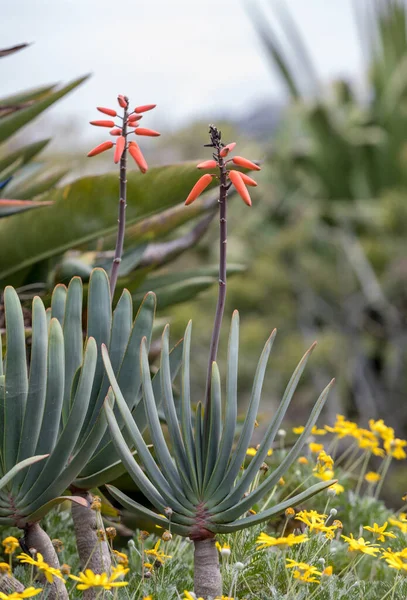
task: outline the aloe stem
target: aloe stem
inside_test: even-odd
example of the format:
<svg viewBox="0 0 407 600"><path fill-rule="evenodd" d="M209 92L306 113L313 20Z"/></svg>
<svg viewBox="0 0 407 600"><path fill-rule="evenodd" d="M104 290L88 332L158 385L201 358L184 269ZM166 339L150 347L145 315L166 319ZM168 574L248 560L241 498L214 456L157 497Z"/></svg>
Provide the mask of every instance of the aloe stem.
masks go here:
<svg viewBox="0 0 407 600"><path fill-rule="evenodd" d="M216 311L212 334L209 357L206 383L205 424L209 418L209 413L211 386L212 363L216 361L221 328L225 306L226 292L227 265L226 261L227 241L227 196L228 186L226 165L224 160L220 154L222 148L221 139L221 133L214 127L210 125L211 144L216 150L216 159L219 165L220 179L219 207L220 229L219 277L219 286L217 306Z"/></svg>
<svg viewBox="0 0 407 600"><path fill-rule="evenodd" d="M122 134L126 141L125 146L120 161L119 182L120 180L119 188L120 200L119 198L118 227L115 251L111 272L110 281L110 289L112 300L114 295L115 290L118 277L119 269L122 258L125 232L127 189L127 127L128 105L124 108Z"/></svg>

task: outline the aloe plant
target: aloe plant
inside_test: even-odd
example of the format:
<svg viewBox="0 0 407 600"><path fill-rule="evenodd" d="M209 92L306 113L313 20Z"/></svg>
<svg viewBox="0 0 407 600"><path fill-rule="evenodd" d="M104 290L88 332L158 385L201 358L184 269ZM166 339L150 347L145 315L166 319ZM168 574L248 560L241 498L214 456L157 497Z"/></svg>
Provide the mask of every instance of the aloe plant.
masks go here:
<svg viewBox="0 0 407 600"><path fill-rule="evenodd" d="M260 499L270 492L298 456L325 402L332 382L322 392L299 439L277 468L256 488L251 487L277 433L314 345L304 355L290 379L280 404L268 427L257 453L247 469L239 476L254 429L267 362L275 336L275 330L264 345L253 383L251 399L240 436L234 448L237 411L237 392L239 329L239 315L234 313L230 332L227 368L226 398L223 407L221 396L221 380L216 358L226 290L226 222L227 194L230 180L247 205L251 205L251 200L245 185L256 185L253 179L234 170L227 170L228 163L259 169L255 164L241 157L224 160L235 144L224 146L217 128L210 126L211 145L214 149L213 159L197 166L203 169L218 169L220 185L220 247L219 294L212 339L204 405L198 401L194 417L191 408L190 385L190 357L191 323L186 327L182 363L181 417L178 418L173 398L169 354L169 326L163 332L160 372L163 401L169 439L167 443L160 424L155 395L151 379L146 339L141 343L141 370L145 410L156 459L152 456L127 405L120 385L114 373L108 349L103 345L102 353L107 375L118 406L114 408L111 395L104 406L113 442L130 476L160 515L138 503L113 486L108 486L109 491L126 509L138 516L148 517L155 524L192 539L195 547L195 594L206 599L222 595L222 585L215 539L216 534L232 532L260 523L282 512L288 507L304 501L335 482L321 482L288 499L254 515L246 514ZM186 204L192 203L216 175L208 174L202 176L187 198ZM117 422L117 408L124 422L126 430L144 468L139 466Z"/></svg>

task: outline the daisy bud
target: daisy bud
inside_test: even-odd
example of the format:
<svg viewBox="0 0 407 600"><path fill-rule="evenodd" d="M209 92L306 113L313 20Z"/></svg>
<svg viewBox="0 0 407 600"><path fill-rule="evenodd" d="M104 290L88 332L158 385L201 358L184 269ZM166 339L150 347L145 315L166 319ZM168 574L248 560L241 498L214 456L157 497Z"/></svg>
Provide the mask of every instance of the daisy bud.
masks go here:
<svg viewBox="0 0 407 600"><path fill-rule="evenodd" d="M125 148L126 141L124 136L121 136L117 138L116 147L114 155L114 162L117 164L120 160L122 156L123 152Z"/></svg>
<svg viewBox="0 0 407 600"><path fill-rule="evenodd" d="M125 108L127 108L128 104L128 100L122 95L118 95L117 99L120 106L120 107Z"/></svg>
<svg viewBox="0 0 407 600"><path fill-rule="evenodd" d="M254 170L258 171L262 169L260 167L251 161L243 157L239 156L236 156L232 159L231 159L233 163L239 166L253 170Z"/></svg>
<svg viewBox="0 0 407 600"><path fill-rule="evenodd" d="M110 120L95 120L97 121L92 121L89 123L96 126L107 127L111 128L115 126L115 125L114 121Z"/></svg>
<svg viewBox="0 0 407 600"><path fill-rule="evenodd" d="M144 157L137 143L135 142L130 142L128 148L129 153L132 157L136 163L139 169L142 173L144 173L148 170L148 166Z"/></svg>
<svg viewBox="0 0 407 600"><path fill-rule="evenodd" d="M233 150L237 143L233 142L224 146L220 152L220 156L222 157L226 157L229 153L229 152Z"/></svg>
<svg viewBox="0 0 407 600"><path fill-rule="evenodd" d="M128 122L138 121L139 120L143 118L143 115L133 114L131 114L128 118Z"/></svg>
<svg viewBox="0 0 407 600"><path fill-rule="evenodd" d="M144 128L139 128L134 132L138 135L154 137L156 137L161 135L159 132L152 130Z"/></svg>
<svg viewBox="0 0 407 600"><path fill-rule="evenodd" d="M141 113L149 111L155 108L156 106L156 104L151 104L147 105L142 105L135 108L134 111L136 113Z"/></svg>
<svg viewBox="0 0 407 600"><path fill-rule="evenodd" d="M117 112L114 110L109 108L101 107L97 107L97 110L100 112L110 116L115 117L117 116Z"/></svg>
<svg viewBox="0 0 407 600"><path fill-rule="evenodd" d="M185 205L188 205L198 198L201 193L208 187L212 180L212 175L206 174L199 179L192 189L185 202Z"/></svg>
<svg viewBox="0 0 407 600"><path fill-rule="evenodd" d="M198 164L197 167L199 169L212 169L217 167L218 165L218 163L214 160L208 160Z"/></svg>
<svg viewBox="0 0 407 600"><path fill-rule="evenodd" d="M117 136L122 134L122 129L118 127L117 127L113 129L108 133L113 136Z"/></svg>
<svg viewBox="0 0 407 600"><path fill-rule="evenodd" d="M113 142L109 141L108 141L99 145L90 151L87 156L92 157L101 153L113 147Z"/></svg>
<svg viewBox="0 0 407 600"><path fill-rule="evenodd" d="M248 206L252 205L251 199L248 191L241 177L240 172L231 169L228 173L230 179L239 194L243 200Z"/></svg>
<svg viewBox="0 0 407 600"><path fill-rule="evenodd" d="M248 186L256 187L258 185L256 181L247 175L247 174L240 172L240 175L244 183Z"/></svg>
<svg viewBox="0 0 407 600"><path fill-rule="evenodd" d="M161 539L165 542L167 542L171 540L172 538L172 534L167 530L165 531L164 531L161 537Z"/></svg>

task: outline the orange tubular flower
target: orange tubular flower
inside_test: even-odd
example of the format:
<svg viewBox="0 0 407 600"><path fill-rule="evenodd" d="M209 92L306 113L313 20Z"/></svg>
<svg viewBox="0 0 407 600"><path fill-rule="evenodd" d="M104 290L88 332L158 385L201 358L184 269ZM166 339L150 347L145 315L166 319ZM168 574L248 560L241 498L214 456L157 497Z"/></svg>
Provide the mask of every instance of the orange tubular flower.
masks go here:
<svg viewBox="0 0 407 600"><path fill-rule="evenodd" d="M116 117L117 116L117 112L115 110L107 108L101 107L97 107L97 110L102 113L103 113L112 117Z"/></svg>
<svg viewBox="0 0 407 600"><path fill-rule="evenodd" d="M142 105L135 108L134 111L136 113L141 113L149 111L155 108L156 106L156 104L150 104L146 105Z"/></svg>
<svg viewBox="0 0 407 600"><path fill-rule="evenodd" d="M110 120L97 120L95 121L91 121L90 124L92 125L111 128L115 126L115 125L114 121Z"/></svg>
<svg viewBox="0 0 407 600"><path fill-rule="evenodd" d="M132 122L137 121L143 118L143 115L133 114L132 114L128 117L128 121L129 123Z"/></svg>
<svg viewBox="0 0 407 600"><path fill-rule="evenodd" d="M129 153L132 157L136 163L142 173L144 173L148 170L148 166L142 153L137 143L133 141L129 143L128 149Z"/></svg>
<svg viewBox="0 0 407 600"><path fill-rule="evenodd" d="M124 136L121 136L117 138L116 147L114 155L114 162L117 164L120 160L122 156L126 144L126 140Z"/></svg>
<svg viewBox="0 0 407 600"><path fill-rule="evenodd" d="M108 133L113 136L117 136L122 134L122 129L118 127L113 129Z"/></svg>
<svg viewBox="0 0 407 600"><path fill-rule="evenodd" d="M117 99L119 104L121 108L126 108L128 105L128 103L123 95L118 95Z"/></svg>
<svg viewBox="0 0 407 600"><path fill-rule="evenodd" d="M161 135L159 132L145 128L138 128L135 132L137 135L153 137L156 137Z"/></svg>
<svg viewBox="0 0 407 600"><path fill-rule="evenodd" d="M92 157L101 153L113 147L113 142L109 141L108 141L99 145L90 151L87 156Z"/></svg>
<svg viewBox="0 0 407 600"><path fill-rule="evenodd" d="M237 143L233 142L228 144L220 151L220 156L222 157L226 157L229 153L229 152L233 150Z"/></svg>
<svg viewBox="0 0 407 600"><path fill-rule="evenodd" d="M244 173L240 172L239 171L240 176L244 183L248 186L256 187L258 185L256 181Z"/></svg>
<svg viewBox="0 0 407 600"><path fill-rule="evenodd" d="M202 192L208 187L212 180L212 175L206 174L199 179L192 189L185 202L185 205L190 205L193 201L197 199Z"/></svg>
<svg viewBox="0 0 407 600"><path fill-rule="evenodd" d="M240 172L231 169L228 173L230 179L239 194L243 200L248 206L252 205L251 199L249 193L241 176Z"/></svg>
<svg viewBox="0 0 407 600"><path fill-rule="evenodd" d="M251 161L243 157L239 156L235 156L232 160L233 163L239 166L253 170L254 170L258 171L262 169L260 167Z"/></svg>
<svg viewBox="0 0 407 600"><path fill-rule="evenodd" d="M218 163L214 160L208 160L198 164L197 167L199 169L212 169L217 167L218 165Z"/></svg>

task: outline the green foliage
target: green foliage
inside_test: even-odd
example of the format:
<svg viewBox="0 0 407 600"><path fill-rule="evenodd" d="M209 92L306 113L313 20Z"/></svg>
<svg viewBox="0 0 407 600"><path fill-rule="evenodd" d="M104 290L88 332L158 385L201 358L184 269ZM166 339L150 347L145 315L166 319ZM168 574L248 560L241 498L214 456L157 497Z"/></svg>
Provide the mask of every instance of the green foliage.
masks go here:
<svg viewBox="0 0 407 600"><path fill-rule="evenodd" d="M325 402L330 386L323 391L312 412L304 431L290 452L277 468L267 476L261 485L245 497L245 493L250 487L275 438L312 349L301 360L287 387L280 405L265 434L256 457L242 476L238 477L253 433L267 361L275 336L275 331L267 341L259 361L253 385L252 398L236 448L233 448L237 411L237 383L239 318L235 311L230 332L226 402L222 416L220 377L217 365L213 363L211 387L211 400L206 418L203 413L201 403L197 405L193 427L190 403L190 369L189 364L191 329L190 323L185 331L182 376L181 416L178 422L172 391L169 358L169 332L167 327L163 333L161 360L161 385L165 415L172 447L172 454L164 438L160 424L151 380L146 344L142 342L141 363L145 409L151 437L157 458L156 464L142 437L136 422L132 419L119 384L115 378L107 349L103 348L102 353L110 383L127 430L145 469L146 475L134 459L119 428L113 412L111 401L105 401L105 410L114 445L130 475L147 498L162 515L168 506L171 510L171 517L160 516L131 499L116 488L109 486L109 491L129 511L149 518L158 525L169 527L175 532L193 539L204 539L218 533L235 531L260 523L285 510L289 505L302 502L333 483L332 481L318 483L287 501L275 505L255 515L243 516L259 499L269 493L297 458Z"/></svg>

